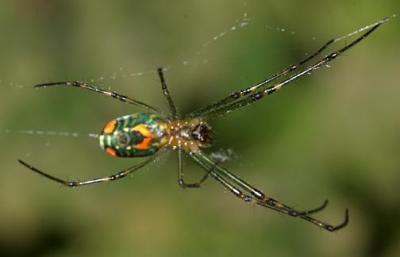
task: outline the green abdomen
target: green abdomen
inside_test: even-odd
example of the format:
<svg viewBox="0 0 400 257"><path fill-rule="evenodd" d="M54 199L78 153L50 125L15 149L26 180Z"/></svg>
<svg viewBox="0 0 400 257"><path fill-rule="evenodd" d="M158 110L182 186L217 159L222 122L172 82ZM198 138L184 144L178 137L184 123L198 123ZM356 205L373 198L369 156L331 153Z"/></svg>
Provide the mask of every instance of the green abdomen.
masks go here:
<svg viewBox="0 0 400 257"><path fill-rule="evenodd" d="M154 114L142 113L136 113L138 114L125 115L112 120L106 124L99 137L100 145L109 155L120 157L140 157L152 155L167 143L166 136L166 122L160 117Z"/></svg>

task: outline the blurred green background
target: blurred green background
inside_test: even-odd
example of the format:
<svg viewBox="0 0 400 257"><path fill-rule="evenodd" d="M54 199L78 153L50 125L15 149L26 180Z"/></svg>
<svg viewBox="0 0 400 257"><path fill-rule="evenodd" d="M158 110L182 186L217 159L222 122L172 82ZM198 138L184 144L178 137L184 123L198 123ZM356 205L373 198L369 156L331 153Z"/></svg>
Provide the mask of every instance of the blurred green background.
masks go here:
<svg viewBox="0 0 400 257"><path fill-rule="evenodd" d="M302 221L239 201L211 179L199 190L183 190L177 184L177 165L174 153L165 155L133 176L119 182L75 189L64 188L31 172L17 163L18 157L60 177L81 179L107 175L136 163L135 159L118 159L105 155L88 133L97 133L109 119L140 110L111 99L80 90L61 88L34 90L30 85L52 81L75 80L95 81L98 85L118 91L167 110L155 71L158 66L171 67L165 76L181 113L188 112L212 102L236 90L256 82L298 60L330 39L350 32L394 13L400 14L400 1L241 1L233 0L211 1L139 1L117 0L104 3L94 0L82 1L18 0L0 2L0 89L0 140L2 148L0 158L0 256L245 256L297 256L394 257L400 255L400 168L399 47L400 33L399 18L394 19L333 63L331 68L319 70L269 98L213 122L216 141L213 150L232 148L237 156L224 165L272 196L300 209L317 206L327 197L330 201L328 208L316 217L334 223L340 222L346 207L350 209L351 220L348 227L336 233L328 233ZM79 137L20 134L21 129L79 133ZM185 172L189 180L194 180L204 173L189 160L185 161ZM213 37L237 25L244 14L248 14L249 24L214 41ZM344 46L343 40L334 47Z"/></svg>

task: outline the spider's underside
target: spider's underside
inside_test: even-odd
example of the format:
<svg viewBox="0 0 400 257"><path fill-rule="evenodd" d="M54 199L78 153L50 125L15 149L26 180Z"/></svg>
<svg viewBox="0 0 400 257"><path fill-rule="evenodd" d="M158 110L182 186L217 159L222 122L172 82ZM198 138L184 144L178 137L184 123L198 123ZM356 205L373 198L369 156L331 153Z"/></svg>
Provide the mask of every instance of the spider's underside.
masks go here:
<svg viewBox="0 0 400 257"><path fill-rule="evenodd" d="M212 130L207 120L227 113L253 103L277 91L295 80L313 72L313 71L326 65L346 51L356 45L389 19L385 18L381 20L356 31L345 36L330 40L317 51L303 60L250 87L235 92L215 103L195 111L184 117L178 114L174 103L167 88L162 69L157 69L161 81L162 91L168 102L171 112L170 117L162 117L156 108L142 102L113 91L109 91L83 82L73 81L48 83L36 85L35 87L66 86L81 88L112 97L118 100L144 108L146 112L122 116L112 120L106 124L99 137L101 147L110 155L120 157L148 157L145 160L127 169L106 177L80 181L67 181L46 173L19 159L20 163L35 172L54 181L70 187L75 187L120 179L143 167L155 159L162 149L171 149L177 151L178 161L178 182L181 187L198 188L210 175L234 195L246 202L251 202L287 215L300 218L328 231L336 231L346 226L350 218L346 208L344 220L339 224L334 226L310 216L324 209L329 201L325 201L321 206L310 210L300 211L292 208L273 198L267 196L261 191L221 166L218 160L213 159L202 150L212 144ZM206 171L205 175L196 183L188 183L183 180L182 154L187 155ZM361 32L363 34L341 48L326 55L314 63L308 64L333 43Z"/></svg>

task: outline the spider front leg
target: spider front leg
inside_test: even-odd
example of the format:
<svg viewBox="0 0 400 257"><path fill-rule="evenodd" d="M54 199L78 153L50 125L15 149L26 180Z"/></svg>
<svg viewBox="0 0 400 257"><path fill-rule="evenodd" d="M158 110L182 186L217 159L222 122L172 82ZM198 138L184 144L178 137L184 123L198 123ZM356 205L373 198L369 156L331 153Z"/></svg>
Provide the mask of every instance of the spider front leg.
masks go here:
<svg viewBox="0 0 400 257"><path fill-rule="evenodd" d="M326 207L328 202L326 201L320 206L310 210L300 211L290 207L273 198L265 196L265 195L261 190L257 189L227 170L221 167L216 163L215 163L207 156L199 151L189 153L189 156L198 164L207 171L210 170L210 174L227 189L237 197L246 202L252 202L256 204L293 217L297 217L313 224L323 229L331 232L336 231L346 226L349 221L349 216L348 211L346 208L344 221L335 226L314 218L308 215L321 211Z"/></svg>
<svg viewBox="0 0 400 257"><path fill-rule="evenodd" d="M208 178L209 174L209 172L206 173L198 182L190 183L185 182L184 177L183 168L182 151L184 150L179 149L178 152L178 184L183 188L199 188L204 181Z"/></svg>
<svg viewBox="0 0 400 257"><path fill-rule="evenodd" d="M160 80L162 88L163 94L166 98L168 102L172 118L174 119L177 118L177 110L173 100L169 92L165 79L163 72L163 68L158 68L157 70Z"/></svg>
<svg viewBox="0 0 400 257"><path fill-rule="evenodd" d="M34 172L47 178L65 186L72 187L70 188L81 186L89 185L94 184L111 181L115 181L123 178L137 170L143 167L155 159L156 155L150 157L144 161L137 164L125 170L116 173L116 174L104 177L86 180L80 181L69 181L56 177L44 172L29 164L21 160L18 160L18 162Z"/></svg>
<svg viewBox="0 0 400 257"><path fill-rule="evenodd" d="M84 89L111 97L120 101L134 105L135 105L149 111L156 112L160 112L154 107L149 105L142 102L121 94L114 91L106 90L87 83L78 81L65 81L63 82L53 82L40 84L33 86L36 88L42 88L54 86L60 86L75 87Z"/></svg>
<svg viewBox="0 0 400 257"><path fill-rule="evenodd" d="M236 92L216 103L194 112L189 115L192 117L210 118L220 116L251 104L262 99L266 96L270 95L294 81L308 74L310 74L316 70L328 64L342 54L366 38L380 26L389 20L390 16L356 31L335 39L329 41L316 52L309 57L302 61L297 65L293 65L271 77L253 86ZM366 32L343 47L338 50L331 52L315 63L298 70L298 67L302 66L320 53L331 44L354 35L366 29ZM266 87L269 83L275 81L273 85Z"/></svg>
<svg viewBox="0 0 400 257"><path fill-rule="evenodd" d="M288 67L270 77L263 80L251 86L232 93L228 96L216 102L190 114L190 117L195 117L205 115L210 112L213 112L218 109L222 108L222 107L238 100L248 95L249 94L254 92L264 87L274 81L289 74L290 73L295 71L319 55L333 43L338 39L332 39L328 41L321 47L319 49L296 64L289 65Z"/></svg>

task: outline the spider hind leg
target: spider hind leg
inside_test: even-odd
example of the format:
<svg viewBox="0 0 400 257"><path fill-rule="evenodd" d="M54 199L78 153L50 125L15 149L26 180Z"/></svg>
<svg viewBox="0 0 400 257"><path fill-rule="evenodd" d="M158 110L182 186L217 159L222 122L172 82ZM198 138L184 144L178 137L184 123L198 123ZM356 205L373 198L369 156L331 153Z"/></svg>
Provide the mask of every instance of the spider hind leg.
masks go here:
<svg viewBox="0 0 400 257"><path fill-rule="evenodd" d="M137 170L145 166L153 160L154 160L157 155L151 156L143 161L127 169L118 172L112 175L104 177L91 179L87 180L77 181L70 181L59 178L42 171L31 165L21 160L18 160L19 163L36 173L58 183L71 188L105 182L109 182L118 180L123 178Z"/></svg>
<svg viewBox="0 0 400 257"><path fill-rule="evenodd" d="M326 199L321 206L308 210L300 211L288 206L273 198L267 196L260 190L254 187L211 160L209 157L200 151L189 153L189 156L201 167L210 173L211 176L219 182L230 192L245 202L252 202L260 206L265 207L278 212L292 217L296 217L302 219L315 225L322 229L332 232L342 229L349 223L349 212L347 208L345 211L345 216L343 221L337 225L333 225L312 217L309 215L322 211L327 206L328 202Z"/></svg>

